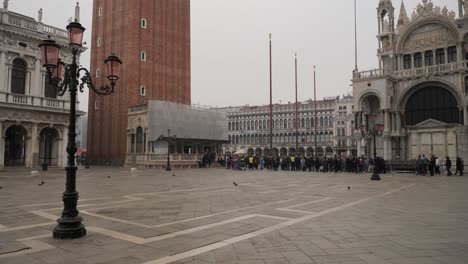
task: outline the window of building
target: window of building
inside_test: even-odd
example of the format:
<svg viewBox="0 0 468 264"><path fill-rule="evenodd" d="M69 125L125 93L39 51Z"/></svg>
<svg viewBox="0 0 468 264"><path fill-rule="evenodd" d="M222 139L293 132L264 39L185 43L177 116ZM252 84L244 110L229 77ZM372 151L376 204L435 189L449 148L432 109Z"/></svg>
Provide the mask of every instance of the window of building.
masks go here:
<svg viewBox="0 0 468 264"><path fill-rule="evenodd" d="M102 16L103 10L101 7L99 7L98 12L98 16Z"/></svg>
<svg viewBox="0 0 468 264"><path fill-rule="evenodd" d="M457 62L457 51L455 46L451 46L453 47L449 47L447 50L448 59L448 63L455 62Z"/></svg>
<svg viewBox="0 0 468 264"><path fill-rule="evenodd" d="M96 69L96 78L100 78L100 69L98 69L100 68Z"/></svg>
<svg viewBox="0 0 468 264"><path fill-rule="evenodd" d="M141 51L140 57L141 61L146 61L147 57L146 52L145 51Z"/></svg>
<svg viewBox="0 0 468 264"><path fill-rule="evenodd" d="M140 86L140 96L146 96L146 90L145 86Z"/></svg>
<svg viewBox="0 0 468 264"><path fill-rule="evenodd" d="M94 105L94 109L97 110L99 109L99 102L96 100L95 99Z"/></svg>
<svg viewBox="0 0 468 264"><path fill-rule="evenodd" d="M404 55L403 58L403 65L404 69L411 69L411 55L407 54L408 55Z"/></svg>
<svg viewBox="0 0 468 264"><path fill-rule="evenodd" d="M52 84L51 85L48 77L45 78L44 91L44 96L48 98L57 98L57 91L55 87Z"/></svg>
<svg viewBox="0 0 468 264"><path fill-rule="evenodd" d="M147 22L145 18L142 18L140 23L141 27L142 28L146 29L147 27Z"/></svg>
<svg viewBox="0 0 468 264"><path fill-rule="evenodd" d="M445 53L444 49L437 49L436 52L436 63L437 65L441 64L445 64Z"/></svg>
<svg viewBox="0 0 468 264"><path fill-rule="evenodd" d="M98 37L97 43L97 47L101 47L102 43L102 38L100 37Z"/></svg>
<svg viewBox="0 0 468 264"><path fill-rule="evenodd" d="M430 51L426 51L425 54L425 66L432 66L433 64L433 54L432 50Z"/></svg>
<svg viewBox="0 0 468 264"><path fill-rule="evenodd" d="M11 80L11 92L17 94L25 94L26 76L26 64L23 60L19 59L15 59L13 62Z"/></svg>
<svg viewBox="0 0 468 264"><path fill-rule="evenodd" d="M414 56L414 66L415 68L419 68L422 67L422 54L418 52L419 53L415 53Z"/></svg>

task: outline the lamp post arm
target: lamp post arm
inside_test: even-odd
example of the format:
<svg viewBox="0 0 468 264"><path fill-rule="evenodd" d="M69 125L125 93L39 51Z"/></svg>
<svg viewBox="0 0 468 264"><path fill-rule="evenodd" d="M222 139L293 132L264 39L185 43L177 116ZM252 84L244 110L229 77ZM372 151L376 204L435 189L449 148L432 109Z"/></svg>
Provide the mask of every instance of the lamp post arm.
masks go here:
<svg viewBox="0 0 468 264"><path fill-rule="evenodd" d="M85 83L91 90L92 90L97 94L102 96L107 95L114 93L114 90L115 84L111 82L111 86L105 85L102 86L98 88L95 87L92 80L90 72L85 68L82 68L78 69L78 76L81 76L80 74L83 70L84 74L81 78L81 82L79 86L80 92L83 92Z"/></svg>

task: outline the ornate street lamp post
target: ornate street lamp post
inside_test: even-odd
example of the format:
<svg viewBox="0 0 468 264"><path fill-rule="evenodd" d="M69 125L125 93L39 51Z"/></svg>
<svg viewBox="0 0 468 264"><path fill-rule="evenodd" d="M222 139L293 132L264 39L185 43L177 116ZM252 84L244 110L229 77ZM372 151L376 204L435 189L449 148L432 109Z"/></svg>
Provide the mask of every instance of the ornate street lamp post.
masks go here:
<svg viewBox="0 0 468 264"><path fill-rule="evenodd" d="M70 47L72 50L72 63L67 65L59 60L59 50L61 47L54 41L50 39L44 40L39 46L41 51L42 65L46 68L50 84L56 88L58 96L63 96L68 89L70 96L70 105L69 128L67 149L66 184L66 189L63 195L64 209L61 216L57 221L58 225L54 228L53 237L59 239L72 239L82 237L86 235L86 230L79 215L77 208L77 204L79 195L76 189L76 174L77 168L74 157L77 150L76 143L76 100L78 89L82 93L85 84L99 95L108 95L113 93L116 82L119 78L121 61L117 56L113 55L109 56L105 61L107 72L107 77L110 82L110 86L106 85L99 88L95 88L92 82L90 73L87 69L78 67L76 57L81 51L83 34L86 29L77 22L72 22L67 27ZM80 72L84 72L84 76L80 78Z"/></svg>
<svg viewBox="0 0 468 264"><path fill-rule="evenodd" d="M170 145L171 143L176 141L177 137L176 135L171 135L171 131L169 128L167 131L167 135L168 134L166 138L162 135L161 134L160 139L166 142L167 142L168 146L167 153L167 160L166 171L171 171L170 158Z"/></svg>
<svg viewBox="0 0 468 264"><path fill-rule="evenodd" d="M373 115L369 117L372 124L372 128L369 123L369 128L366 132L366 126L362 124L360 127L362 135L364 138L366 135L373 138L373 150L374 162L373 173L371 179L372 180L377 181L381 180L381 179L378 173L377 163L376 144L376 136L382 136L382 132L384 129L384 125L379 123L376 123L376 117L377 116Z"/></svg>

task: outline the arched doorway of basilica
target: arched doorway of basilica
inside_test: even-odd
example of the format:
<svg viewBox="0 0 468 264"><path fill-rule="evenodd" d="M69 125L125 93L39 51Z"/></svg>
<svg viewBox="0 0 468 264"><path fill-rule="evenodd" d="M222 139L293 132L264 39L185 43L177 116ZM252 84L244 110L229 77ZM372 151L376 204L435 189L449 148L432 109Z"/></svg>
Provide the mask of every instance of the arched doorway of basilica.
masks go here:
<svg viewBox="0 0 468 264"><path fill-rule="evenodd" d="M58 166L58 159L59 155L58 138L59 138L58 133L56 129L47 127L41 130L40 134L39 153L39 160L40 164L46 164L50 166Z"/></svg>
<svg viewBox="0 0 468 264"><path fill-rule="evenodd" d="M4 166L25 166L26 154L26 143L27 133L26 129L22 126L18 125L13 125L6 130L5 137L5 153Z"/></svg>
<svg viewBox="0 0 468 264"><path fill-rule="evenodd" d="M429 156L434 155L440 157L450 156L453 160L457 155L457 144L456 127L461 123L463 119L458 107L459 105L456 95L446 88L440 86L435 83L427 83L419 86L411 90L405 99L404 103L405 115L405 121L408 137L408 158L415 158L419 155L423 155Z"/></svg>

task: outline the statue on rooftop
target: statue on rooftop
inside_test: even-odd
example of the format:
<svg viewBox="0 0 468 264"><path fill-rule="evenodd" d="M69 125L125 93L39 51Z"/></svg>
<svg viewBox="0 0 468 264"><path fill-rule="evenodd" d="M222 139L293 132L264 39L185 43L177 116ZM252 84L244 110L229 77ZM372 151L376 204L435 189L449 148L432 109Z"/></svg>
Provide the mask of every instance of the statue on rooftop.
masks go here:
<svg viewBox="0 0 468 264"><path fill-rule="evenodd" d="M4 10L8 10L8 4L9 0L4 0L3 3L3 8Z"/></svg>
<svg viewBox="0 0 468 264"><path fill-rule="evenodd" d="M43 14L43 10L41 7L38 12L38 22L41 23L42 21Z"/></svg>

